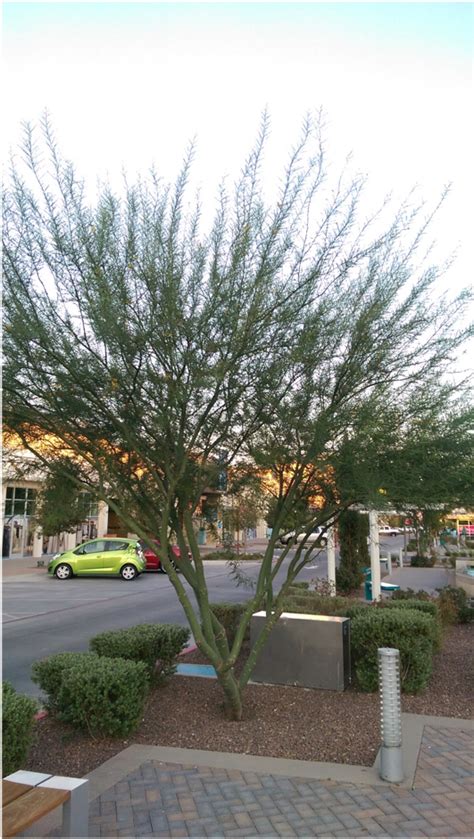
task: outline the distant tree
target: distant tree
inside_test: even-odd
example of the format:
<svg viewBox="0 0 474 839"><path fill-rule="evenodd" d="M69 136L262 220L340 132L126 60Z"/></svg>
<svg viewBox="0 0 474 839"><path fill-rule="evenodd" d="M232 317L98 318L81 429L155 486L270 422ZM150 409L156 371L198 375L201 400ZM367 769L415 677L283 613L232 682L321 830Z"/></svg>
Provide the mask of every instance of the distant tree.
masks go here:
<svg viewBox="0 0 474 839"><path fill-rule="evenodd" d="M117 194L105 184L92 207L75 168L60 156L47 117L43 120L41 137L27 125L20 158L14 162L4 196L3 245L5 328L5 422L48 469L60 463L60 473L107 502L131 530L147 541L151 534L161 540L160 554L199 647L215 667L231 716L241 718L242 696L260 650L280 615L285 592L308 560L311 547L304 538L292 554L289 547L275 556L276 539L297 501L309 493L320 501L293 525L306 535L355 503L380 503L385 466L394 460L393 486L402 502L414 487L396 481L403 461L397 450L417 405L419 422L431 412L424 395L452 364L452 357L468 333L458 325L469 296L441 297L432 290L441 270L427 263L421 250L429 222L410 199L393 211L388 203L369 219L361 208L363 180L345 174L331 187L318 123L308 119L279 182L276 201L267 201L262 184L262 167L269 122L266 117L232 195L223 187L211 232L202 234L199 203L190 206L187 191L192 155L189 151L174 186L165 185L155 173ZM210 608L208 586L192 520L205 488L215 485L224 469L252 462L263 489L273 473L277 505L272 534L253 590L232 644ZM251 615L266 608L266 627L238 673L235 666ZM167 558L169 539L175 536L183 552L181 578ZM64 454L81 467L79 477L69 468ZM275 583L285 569L283 586ZM186 542L193 560L187 561Z"/></svg>
<svg viewBox="0 0 474 839"><path fill-rule="evenodd" d="M35 507L35 517L36 523L44 536L51 536L66 532L75 532L77 528L87 517L87 511L84 504L84 495L79 486L80 468L75 468L74 464L69 460L65 462L52 462L41 489L37 496Z"/></svg>

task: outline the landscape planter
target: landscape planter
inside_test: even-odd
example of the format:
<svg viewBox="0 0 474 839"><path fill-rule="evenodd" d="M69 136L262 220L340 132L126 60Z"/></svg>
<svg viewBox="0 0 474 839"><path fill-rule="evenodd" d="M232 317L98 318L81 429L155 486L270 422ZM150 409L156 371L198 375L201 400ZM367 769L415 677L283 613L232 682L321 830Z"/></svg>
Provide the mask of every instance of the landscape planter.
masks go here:
<svg viewBox="0 0 474 839"><path fill-rule="evenodd" d="M312 688L343 691L349 685L351 676L350 659L350 618L319 615L283 612L258 657L252 676L252 681L270 684L282 684ZM255 644L265 626L266 611L254 613L251 620L251 647Z"/></svg>

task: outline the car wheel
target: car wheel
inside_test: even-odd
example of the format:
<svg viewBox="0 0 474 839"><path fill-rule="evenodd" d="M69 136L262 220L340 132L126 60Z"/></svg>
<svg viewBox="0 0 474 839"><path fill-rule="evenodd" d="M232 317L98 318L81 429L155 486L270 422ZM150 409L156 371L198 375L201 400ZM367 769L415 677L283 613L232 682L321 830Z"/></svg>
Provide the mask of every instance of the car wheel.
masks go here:
<svg viewBox="0 0 474 839"><path fill-rule="evenodd" d="M319 541L319 546L323 548L327 546L327 539L325 538L321 538Z"/></svg>
<svg viewBox="0 0 474 839"><path fill-rule="evenodd" d="M135 566L131 564L125 564L120 570L120 574L122 578L127 581L130 581L136 578L139 575Z"/></svg>
<svg viewBox="0 0 474 839"><path fill-rule="evenodd" d="M60 563L56 568L54 573L57 579L64 580L71 578L73 575L71 566L65 563Z"/></svg>

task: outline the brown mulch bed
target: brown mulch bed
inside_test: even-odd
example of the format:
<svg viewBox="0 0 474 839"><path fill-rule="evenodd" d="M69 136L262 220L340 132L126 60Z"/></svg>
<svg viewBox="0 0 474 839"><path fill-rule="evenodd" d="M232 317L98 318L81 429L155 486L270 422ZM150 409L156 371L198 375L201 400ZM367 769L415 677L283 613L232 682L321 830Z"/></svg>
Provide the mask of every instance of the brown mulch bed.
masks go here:
<svg viewBox="0 0 474 839"><path fill-rule="evenodd" d="M83 776L132 743L138 743L309 760L368 765L373 764L379 745L379 710L377 694L362 694L351 688L343 693L282 686L249 685L245 694L244 719L240 722L227 721L222 710L222 692L214 679L174 676L167 685L153 691L148 700L144 719L139 729L129 739L91 738L50 717L37 721L36 740L25 768L69 776ZM470 719L474 689L472 650L473 632L470 626L455 626L447 635L441 652L435 656L434 671L428 689L420 696L402 696L402 707L405 712ZM182 660L191 661L202 660L197 652Z"/></svg>

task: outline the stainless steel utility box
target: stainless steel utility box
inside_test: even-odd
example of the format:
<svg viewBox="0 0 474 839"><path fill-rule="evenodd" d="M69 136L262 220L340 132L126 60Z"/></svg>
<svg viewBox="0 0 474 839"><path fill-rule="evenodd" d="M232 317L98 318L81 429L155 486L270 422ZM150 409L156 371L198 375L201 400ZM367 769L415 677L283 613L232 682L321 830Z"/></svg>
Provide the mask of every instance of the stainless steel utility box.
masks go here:
<svg viewBox="0 0 474 839"><path fill-rule="evenodd" d="M329 690L344 690L350 683L350 618L283 612L258 656L256 665L251 677L252 681L257 682L292 685ZM251 645L254 645L265 625L266 613L262 611L254 614L251 620Z"/></svg>

